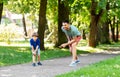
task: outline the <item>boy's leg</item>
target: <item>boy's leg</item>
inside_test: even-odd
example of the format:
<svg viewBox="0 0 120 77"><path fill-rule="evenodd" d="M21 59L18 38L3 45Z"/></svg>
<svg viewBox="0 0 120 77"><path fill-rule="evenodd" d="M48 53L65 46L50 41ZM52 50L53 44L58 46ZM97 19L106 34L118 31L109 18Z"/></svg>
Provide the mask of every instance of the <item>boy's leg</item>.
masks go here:
<svg viewBox="0 0 120 77"><path fill-rule="evenodd" d="M36 66L35 61L36 63L36 55L33 55L32 53L33 64L31 65Z"/></svg>
<svg viewBox="0 0 120 77"><path fill-rule="evenodd" d="M37 62L35 61L36 59L36 55L31 56L33 57L33 63Z"/></svg>
<svg viewBox="0 0 120 77"><path fill-rule="evenodd" d="M37 52L38 58L38 62L40 62L40 50L39 48Z"/></svg>
<svg viewBox="0 0 120 77"><path fill-rule="evenodd" d="M40 50L39 48L37 52L38 56L38 65L42 65L40 61Z"/></svg>

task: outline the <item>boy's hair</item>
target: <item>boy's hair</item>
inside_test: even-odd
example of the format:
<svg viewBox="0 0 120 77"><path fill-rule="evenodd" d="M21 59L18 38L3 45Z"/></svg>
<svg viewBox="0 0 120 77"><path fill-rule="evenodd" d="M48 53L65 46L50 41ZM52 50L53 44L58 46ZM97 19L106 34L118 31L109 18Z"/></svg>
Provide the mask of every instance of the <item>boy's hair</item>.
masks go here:
<svg viewBox="0 0 120 77"><path fill-rule="evenodd" d="M63 23L69 23L69 21L68 20L64 20Z"/></svg>
<svg viewBox="0 0 120 77"><path fill-rule="evenodd" d="M32 35L33 38L35 36L38 37L37 31L36 33L35 31Z"/></svg>

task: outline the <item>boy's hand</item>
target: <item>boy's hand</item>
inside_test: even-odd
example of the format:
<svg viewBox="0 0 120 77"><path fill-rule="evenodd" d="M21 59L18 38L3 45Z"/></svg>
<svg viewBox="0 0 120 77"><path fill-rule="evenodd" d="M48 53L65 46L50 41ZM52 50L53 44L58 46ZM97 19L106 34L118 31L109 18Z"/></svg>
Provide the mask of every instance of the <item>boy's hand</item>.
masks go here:
<svg viewBox="0 0 120 77"><path fill-rule="evenodd" d="M31 53L35 56L36 55L36 51L34 51Z"/></svg>

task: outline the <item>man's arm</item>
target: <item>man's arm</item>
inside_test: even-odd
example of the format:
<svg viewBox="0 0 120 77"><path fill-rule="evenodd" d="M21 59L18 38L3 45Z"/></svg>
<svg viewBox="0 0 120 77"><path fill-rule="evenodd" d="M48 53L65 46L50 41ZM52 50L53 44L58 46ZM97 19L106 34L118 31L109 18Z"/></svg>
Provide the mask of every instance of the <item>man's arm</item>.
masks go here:
<svg viewBox="0 0 120 77"><path fill-rule="evenodd" d="M71 44L75 42L76 42L77 38L78 37L74 37L73 39L68 41L68 42L61 45L59 46L62 48L66 47L66 46Z"/></svg>

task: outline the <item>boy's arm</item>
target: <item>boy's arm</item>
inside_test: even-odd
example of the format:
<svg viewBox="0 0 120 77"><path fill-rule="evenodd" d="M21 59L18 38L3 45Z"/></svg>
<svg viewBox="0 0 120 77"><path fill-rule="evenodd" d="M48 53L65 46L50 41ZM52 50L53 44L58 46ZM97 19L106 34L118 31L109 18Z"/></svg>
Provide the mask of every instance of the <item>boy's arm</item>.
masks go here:
<svg viewBox="0 0 120 77"><path fill-rule="evenodd" d="M33 53L35 50L33 46L31 46L32 50Z"/></svg>
<svg viewBox="0 0 120 77"><path fill-rule="evenodd" d="M36 51L37 51L39 47L38 44L35 50Z"/></svg>
<svg viewBox="0 0 120 77"><path fill-rule="evenodd" d="M40 44L40 40L38 38L37 42L37 46L35 50L36 52L39 48Z"/></svg>

